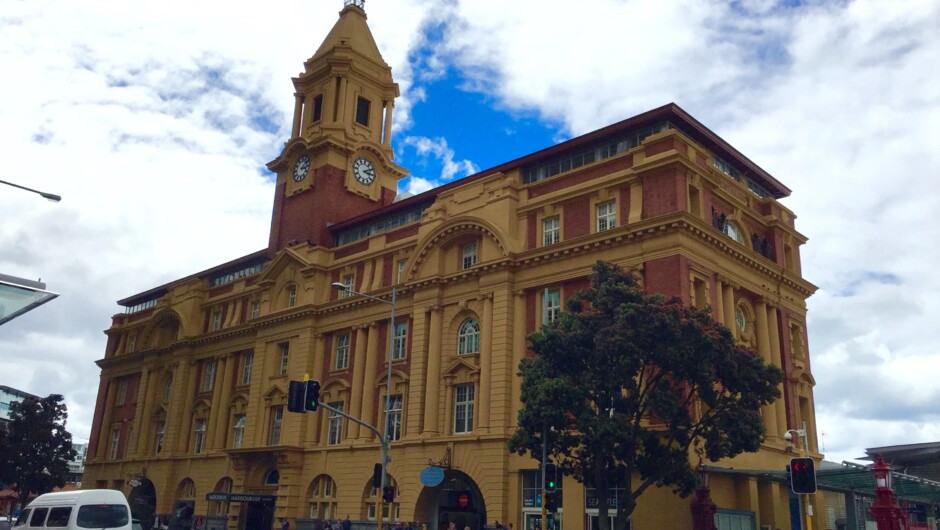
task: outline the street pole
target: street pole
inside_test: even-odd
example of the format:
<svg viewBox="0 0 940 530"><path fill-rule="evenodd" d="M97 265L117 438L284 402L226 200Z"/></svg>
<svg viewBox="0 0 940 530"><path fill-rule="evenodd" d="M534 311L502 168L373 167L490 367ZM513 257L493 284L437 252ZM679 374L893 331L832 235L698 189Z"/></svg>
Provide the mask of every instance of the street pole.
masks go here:
<svg viewBox="0 0 940 530"><path fill-rule="evenodd" d="M804 514L805 520L805 530L811 530L811 520L809 498L809 494L802 494L805 510ZM800 435L803 447L803 456L808 457L810 456L809 452L807 431L806 428L806 422L802 421L802 429L797 433Z"/></svg>
<svg viewBox="0 0 940 530"><path fill-rule="evenodd" d="M547 452L547 436L548 431L547 422L543 422L543 435L542 454L541 477L541 526L542 530L547 530L547 513L546 490L546 474Z"/></svg>
<svg viewBox="0 0 940 530"><path fill-rule="evenodd" d="M387 381L386 386L386 405L385 409L384 434L380 433L376 428L359 420L338 411L342 415L370 428L380 438L382 450L382 460L381 487L377 495L376 508L377 530L382 530L384 503L384 489L389 483L387 479L388 473L388 454L390 447L391 439L389 431L390 423L390 411L392 388L392 359L395 335L394 323L395 319L396 288L392 287L390 301L370 295L358 292L343 283L335 282L331 286L338 290L361 296L376 301L391 305L390 320L388 333L389 337Z"/></svg>

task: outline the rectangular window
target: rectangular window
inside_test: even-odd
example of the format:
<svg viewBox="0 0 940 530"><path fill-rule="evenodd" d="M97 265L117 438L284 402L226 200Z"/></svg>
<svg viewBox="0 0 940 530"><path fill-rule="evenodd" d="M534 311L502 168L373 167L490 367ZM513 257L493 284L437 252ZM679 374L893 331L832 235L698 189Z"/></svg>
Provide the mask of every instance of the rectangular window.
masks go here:
<svg viewBox="0 0 940 530"><path fill-rule="evenodd" d="M136 331L128 336L128 341L127 352L134 352L136 348L136 343L137 335Z"/></svg>
<svg viewBox="0 0 940 530"><path fill-rule="evenodd" d="M162 450L164 442L165 436L165 422L158 422L155 433L155 454L159 454Z"/></svg>
<svg viewBox="0 0 940 530"><path fill-rule="evenodd" d="M128 381L125 379L121 379L118 384L116 400L116 406L123 406L126 402L126 398L128 387Z"/></svg>
<svg viewBox="0 0 940 530"><path fill-rule="evenodd" d="M234 448L238 448L242 447L244 439L244 434L246 422L246 416L243 414L238 414L234 416L232 446Z"/></svg>
<svg viewBox="0 0 940 530"><path fill-rule="evenodd" d="M609 230L616 227L616 220L615 201L610 201L596 205L597 221L597 231L599 232Z"/></svg>
<svg viewBox="0 0 940 530"><path fill-rule="evenodd" d="M251 304L250 317L251 318L258 318L260 315L260 303L258 302L254 302Z"/></svg>
<svg viewBox="0 0 940 530"><path fill-rule="evenodd" d="M223 315L221 310L217 310L213 312L212 325L212 331L220 330L222 327L222 315Z"/></svg>
<svg viewBox="0 0 940 530"><path fill-rule="evenodd" d="M173 382L172 377L167 379L164 389L164 395L163 399L164 403L169 402L171 397L172 389L172 384Z"/></svg>
<svg viewBox="0 0 940 530"><path fill-rule="evenodd" d="M464 384L455 386L455 412L454 416L455 420L454 431L455 434L468 433L472 432L473 428L474 398L474 388L473 384Z"/></svg>
<svg viewBox="0 0 940 530"><path fill-rule="evenodd" d="M403 282L407 264L408 260L407 259L403 259L398 261L398 266L397 283L401 283Z"/></svg>
<svg viewBox="0 0 940 530"><path fill-rule="evenodd" d="M336 412L330 411L328 422L328 438L327 443L330 445L336 445L340 444L342 437L342 425L343 417ZM343 402L336 402L328 404L339 411L343 411Z"/></svg>
<svg viewBox="0 0 940 530"><path fill-rule="evenodd" d="M406 355L407 337L408 322L397 322L395 326L395 332L391 360L397 360L404 359Z"/></svg>
<svg viewBox="0 0 940 530"><path fill-rule="evenodd" d="M213 390L215 378L216 370L216 360L210 360L205 362L205 367L202 391L207 392Z"/></svg>
<svg viewBox="0 0 940 530"><path fill-rule="evenodd" d="M352 296L355 285L355 275L346 275L342 282L345 287L346 288L340 292L340 298L347 298Z"/></svg>
<svg viewBox="0 0 940 530"><path fill-rule="evenodd" d="M367 126L369 125L369 116L370 112L371 102L365 98L359 97L357 101L356 118L356 122L362 125Z"/></svg>
<svg viewBox="0 0 940 530"><path fill-rule="evenodd" d="M291 286L288 292L288 307L293 307L296 303L296 286Z"/></svg>
<svg viewBox="0 0 940 530"><path fill-rule="evenodd" d="M112 429L111 434L111 439L108 454L108 459L114 460L118 458L118 452L120 441L121 432L119 427L117 427Z"/></svg>
<svg viewBox="0 0 940 530"><path fill-rule="evenodd" d="M391 395L389 406L387 410L389 421L389 436L390 440L395 441L400 440L402 433L402 395Z"/></svg>
<svg viewBox="0 0 940 530"><path fill-rule="evenodd" d="M542 226L543 230L543 246L547 246L559 243L560 241L560 216L555 216L550 218L543 220Z"/></svg>
<svg viewBox="0 0 940 530"><path fill-rule="evenodd" d="M199 454L203 451L205 440L207 420L203 419L197 419L194 431L194 453Z"/></svg>
<svg viewBox="0 0 940 530"><path fill-rule="evenodd" d="M322 108L323 96L318 94L313 101L313 112L312 121L316 122L321 119L322 112Z"/></svg>
<svg viewBox="0 0 940 530"><path fill-rule="evenodd" d="M242 367L241 384L246 385L250 384L252 374L253 364L253 352L247 352L242 355L243 359L242 363Z"/></svg>
<svg viewBox="0 0 940 530"><path fill-rule="evenodd" d="M544 308L546 312L546 318L547 322L551 322L555 320L560 316L561 308L561 298L559 290L550 290L545 294L546 298Z"/></svg>
<svg viewBox="0 0 940 530"><path fill-rule="evenodd" d="M336 337L336 370L343 370L348 368L350 341L350 334L344 334Z"/></svg>
<svg viewBox="0 0 940 530"><path fill-rule="evenodd" d="M283 407L279 406L277 407L272 407L271 412L271 418L269 428L268 445L279 445L281 440L281 431L283 415Z"/></svg>
<svg viewBox="0 0 940 530"><path fill-rule="evenodd" d="M467 269L471 267L476 264L477 260L477 246L475 242L473 243L465 244L462 248L462 268Z"/></svg>
<svg viewBox="0 0 940 530"><path fill-rule="evenodd" d="M289 352L289 343L280 343L281 357L279 371L279 375L286 375L288 370Z"/></svg>
<svg viewBox="0 0 940 530"><path fill-rule="evenodd" d="M35 508L31 519L29 523L29 527L44 527L44 522L49 508Z"/></svg>
<svg viewBox="0 0 940 530"><path fill-rule="evenodd" d="M50 511L46 523L46 527L67 527L72 509L71 507L53 507Z"/></svg>

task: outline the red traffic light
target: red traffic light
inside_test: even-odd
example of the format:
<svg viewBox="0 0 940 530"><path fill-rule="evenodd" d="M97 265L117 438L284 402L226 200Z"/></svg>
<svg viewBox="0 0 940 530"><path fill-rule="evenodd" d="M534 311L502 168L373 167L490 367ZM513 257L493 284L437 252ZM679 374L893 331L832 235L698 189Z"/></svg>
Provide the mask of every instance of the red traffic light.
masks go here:
<svg viewBox="0 0 940 530"><path fill-rule="evenodd" d="M797 494L811 494L816 493L817 489L815 470L815 463L812 458L804 457L792 458L790 464L790 474L791 490Z"/></svg>

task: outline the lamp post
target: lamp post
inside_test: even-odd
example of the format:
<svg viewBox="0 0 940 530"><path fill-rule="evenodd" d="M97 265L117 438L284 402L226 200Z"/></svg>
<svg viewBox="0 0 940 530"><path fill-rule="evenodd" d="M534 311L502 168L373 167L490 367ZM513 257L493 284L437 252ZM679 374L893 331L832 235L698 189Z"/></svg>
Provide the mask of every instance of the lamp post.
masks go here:
<svg viewBox="0 0 940 530"><path fill-rule="evenodd" d="M693 530L716 530L714 518L717 507L710 497L709 480L709 475L700 457L696 470L699 478L699 486L695 492L695 497L692 503L691 509L693 516Z"/></svg>
<svg viewBox="0 0 940 530"><path fill-rule="evenodd" d="M0 180L0 184L5 184L14 187L18 188L38 194L44 198L52 202L61 202L61 196L55 194L44 192L6 181Z"/></svg>
<svg viewBox="0 0 940 530"><path fill-rule="evenodd" d="M885 462L882 456L878 455L877 459L872 469L874 473L876 498L870 511L875 518L878 530L901 530L901 511L897 504L892 487L892 475L891 468Z"/></svg>
<svg viewBox="0 0 940 530"><path fill-rule="evenodd" d="M376 518L378 522L378 530L382 529L382 513L384 506L383 490L388 484L388 453L391 443L390 430L390 421L392 385L392 362L395 334L395 318L396 288L392 287L390 301L353 290L350 286L336 281L331 287L342 292L365 297L372 300L390 305L389 341L388 354L388 366L386 388L386 399L384 429L381 442L382 452L382 461L381 490L378 494Z"/></svg>

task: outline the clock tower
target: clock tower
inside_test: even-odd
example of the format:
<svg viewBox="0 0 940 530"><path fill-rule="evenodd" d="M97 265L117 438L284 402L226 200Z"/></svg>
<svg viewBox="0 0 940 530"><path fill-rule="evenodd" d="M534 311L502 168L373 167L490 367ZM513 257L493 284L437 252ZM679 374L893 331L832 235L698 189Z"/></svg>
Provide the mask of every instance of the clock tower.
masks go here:
<svg viewBox="0 0 940 530"><path fill-rule="evenodd" d="M392 203L397 193L397 182L408 172L393 162L394 155L391 146L392 110L400 89L392 79L391 68L383 59L367 24L363 0L346 0L337 21L315 54L304 63L304 71L293 80L296 97L291 137L278 157L267 166L278 175L269 245L271 253L297 242L308 242L315 245L332 245L329 226Z"/></svg>

